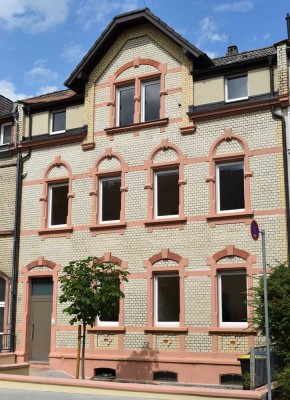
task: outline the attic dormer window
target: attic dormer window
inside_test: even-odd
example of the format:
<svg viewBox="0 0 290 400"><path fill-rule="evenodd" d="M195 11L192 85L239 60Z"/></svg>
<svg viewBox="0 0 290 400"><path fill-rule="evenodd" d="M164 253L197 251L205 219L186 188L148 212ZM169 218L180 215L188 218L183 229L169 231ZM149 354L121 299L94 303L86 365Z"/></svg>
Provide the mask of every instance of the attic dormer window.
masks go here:
<svg viewBox="0 0 290 400"><path fill-rule="evenodd" d="M51 126L50 133L53 134L63 133L65 131L66 127L66 111L64 110L59 110L51 113Z"/></svg>
<svg viewBox="0 0 290 400"><path fill-rule="evenodd" d="M11 134L12 124L10 123L6 123L8 124L2 124L0 127L0 145L9 144L11 141Z"/></svg>
<svg viewBox="0 0 290 400"><path fill-rule="evenodd" d="M244 75L239 75L228 77L226 78L225 83L225 94L226 102L236 101L241 100L247 99L248 97L248 81L247 74L242 74Z"/></svg>

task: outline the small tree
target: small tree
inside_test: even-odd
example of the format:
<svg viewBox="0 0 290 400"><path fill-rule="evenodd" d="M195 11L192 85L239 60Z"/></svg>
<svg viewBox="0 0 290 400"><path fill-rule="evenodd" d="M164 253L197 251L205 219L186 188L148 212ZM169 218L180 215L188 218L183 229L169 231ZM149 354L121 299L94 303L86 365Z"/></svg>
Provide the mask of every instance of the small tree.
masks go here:
<svg viewBox="0 0 290 400"><path fill-rule="evenodd" d="M276 346L279 353L285 360L288 359L290 363L290 269L287 264L280 263L279 265L271 269L271 273L267 276L268 304L268 309L270 333L270 341ZM264 296L264 288L263 279L262 276L259 280L258 285L253 290L253 296L252 303L254 310L254 315L253 319L254 323L263 334L265 334Z"/></svg>
<svg viewBox="0 0 290 400"><path fill-rule="evenodd" d="M88 257L88 259L72 261L63 269L64 274L59 277L62 293L59 298L60 303L70 303L63 311L73 318L69 321L71 325L78 322L82 324L82 379L85 379L85 369L84 365L86 336L86 325L93 326L97 317L104 316L110 316L115 310L120 298L124 298L124 294L120 289L120 281L127 281L128 272L121 269L117 263L101 263L96 257Z"/></svg>
<svg viewBox="0 0 290 400"><path fill-rule="evenodd" d="M290 399L290 312L290 269L287 263L280 263L279 265L271 269L271 273L267 276L268 304L269 327L271 343L276 346L278 354L283 359L284 368L277 375L277 386L284 400ZM264 296L264 286L263 279L261 276L257 286L253 290L253 294L251 304L253 305L254 313L253 322L261 333L265 334Z"/></svg>

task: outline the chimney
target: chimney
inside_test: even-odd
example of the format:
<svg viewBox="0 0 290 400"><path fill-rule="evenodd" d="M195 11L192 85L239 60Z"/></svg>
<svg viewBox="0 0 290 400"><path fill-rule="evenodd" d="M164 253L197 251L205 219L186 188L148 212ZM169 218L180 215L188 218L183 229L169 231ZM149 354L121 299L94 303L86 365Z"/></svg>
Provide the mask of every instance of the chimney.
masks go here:
<svg viewBox="0 0 290 400"><path fill-rule="evenodd" d="M232 46L228 46L226 56L230 56L237 55L238 53L238 47L235 45L230 45Z"/></svg>
<svg viewBox="0 0 290 400"><path fill-rule="evenodd" d="M287 38L290 39L290 17L288 12L287 15L285 19L286 19L287 27Z"/></svg>

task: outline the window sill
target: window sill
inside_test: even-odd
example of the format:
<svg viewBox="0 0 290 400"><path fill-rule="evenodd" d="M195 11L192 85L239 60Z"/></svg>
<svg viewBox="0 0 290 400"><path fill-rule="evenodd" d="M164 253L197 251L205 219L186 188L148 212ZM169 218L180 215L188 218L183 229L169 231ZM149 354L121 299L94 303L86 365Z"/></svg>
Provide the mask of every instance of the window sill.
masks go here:
<svg viewBox="0 0 290 400"><path fill-rule="evenodd" d="M236 327L232 328L228 327L218 327L214 328L210 328L208 332L213 334L216 333L216 334L223 333L228 333L251 334L255 334L256 336L256 331L253 329L249 327L244 327L246 328L240 327Z"/></svg>
<svg viewBox="0 0 290 400"><path fill-rule="evenodd" d="M217 225L224 224L237 223L241 223L250 224L251 220L253 216L253 211L244 211L242 212L236 212L217 214L211 214L207 216L207 221L209 221L211 227L215 227Z"/></svg>
<svg viewBox="0 0 290 400"><path fill-rule="evenodd" d="M125 221L124 223L114 223L108 224L110 223L103 224L99 224L90 226L89 228L93 236L94 236L98 233L113 233L118 232L116 233L124 234L126 226L126 225Z"/></svg>
<svg viewBox="0 0 290 400"><path fill-rule="evenodd" d="M70 238L73 231L73 227L69 226L70 227L52 228L47 228L39 230L38 232L41 237L42 241L43 240L47 238L63 237Z"/></svg>
<svg viewBox="0 0 290 400"><path fill-rule="evenodd" d="M154 127L161 127L167 125L169 120L168 118L164 118L162 119L144 122L137 123L125 126L122 126L110 128L105 129L105 131L108 135L112 135L113 134L137 130L145 128Z"/></svg>
<svg viewBox="0 0 290 400"><path fill-rule="evenodd" d="M88 333L101 332L125 332L126 330L127 329L123 326L115 326L117 327L109 326L108 327L102 326L96 326L92 328L88 328L87 331Z"/></svg>
<svg viewBox="0 0 290 400"><path fill-rule="evenodd" d="M184 229L184 225L185 225L187 221L187 217L176 217L178 218L174 218L154 219L145 221L145 225L150 231L154 229L171 228L175 228Z"/></svg>
<svg viewBox="0 0 290 400"><path fill-rule="evenodd" d="M184 327L147 327L149 328L145 328L144 331L149 333L162 332L166 332L170 333L170 332L174 333L175 332L182 333L186 333L188 332L188 328Z"/></svg>

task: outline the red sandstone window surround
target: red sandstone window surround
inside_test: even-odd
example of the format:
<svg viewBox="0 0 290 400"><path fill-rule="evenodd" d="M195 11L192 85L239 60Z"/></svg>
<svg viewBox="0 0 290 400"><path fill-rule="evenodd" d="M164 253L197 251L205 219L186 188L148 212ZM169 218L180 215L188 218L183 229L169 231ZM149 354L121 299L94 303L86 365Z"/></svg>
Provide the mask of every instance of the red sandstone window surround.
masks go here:
<svg viewBox="0 0 290 400"><path fill-rule="evenodd" d="M154 226L168 226L169 225L181 227L186 221L184 214L184 186L187 182L184 178L184 165L186 161L185 155L183 155L178 147L169 143L167 139L164 139L159 147L154 149L145 163L145 167L148 172L148 180L144 188L148 190L148 205L146 226L150 229Z"/></svg>
<svg viewBox="0 0 290 400"><path fill-rule="evenodd" d="M2 334L7 332L8 328L8 309L7 305L9 302L9 294L10 280L7 275L0 271L0 346L1 344L1 336Z"/></svg>
<svg viewBox="0 0 290 400"><path fill-rule="evenodd" d="M205 179L210 185L210 212L208 219L213 227L214 226L221 223L242 221L249 223L252 215L250 200L250 179L253 175L249 168L249 157L250 155L248 147L244 139L237 135L233 134L231 129L227 127L223 136L217 139L213 144L210 151L210 175Z"/></svg>
<svg viewBox="0 0 290 400"><path fill-rule="evenodd" d="M165 118L165 96L167 93L165 89L165 76L167 72L167 66L154 60L148 59L135 58L133 61L127 63L118 69L110 78L110 100L107 104L111 107L110 116L111 114L110 124L110 128L120 128L141 123L145 124L147 123L151 125L155 123L158 125L161 120ZM157 72L152 72L135 76L131 78L120 78L120 75L129 68L138 68L142 65L147 65L155 68Z"/></svg>
<svg viewBox="0 0 290 400"><path fill-rule="evenodd" d="M126 227L125 218L125 193L127 192L127 188L125 185L125 174L128 170L128 167L120 155L112 151L112 149L108 148L105 153L97 160L92 170L93 184L93 189L90 193L93 200L93 206L92 224L90 227L91 232L95 235L97 231L110 231L115 230L123 233L124 228Z"/></svg>
<svg viewBox="0 0 290 400"><path fill-rule="evenodd" d="M43 238L47 237L62 236L70 237L70 234L73 229L71 224L72 204L72 200L74 197L74 193L72 193L72 172L68 163L57 156L53 162L46 169L43 179L43 194L40 200L42 203L42 223L39 233Z"/></svg>
<svg viewBox="0 0 290 400"><path fill-rule="evenodd" d="M164 248L161 252L151 257L143 266L147 269L148 279L148 324L146 331L175 331L185 332L184 295L184 281L186 274L185 268L188 264L188 260L172 252L167 248ZM172 265L168 265L168 261L172 261ZM161 264L164 260L164 265Z"/></svg>

